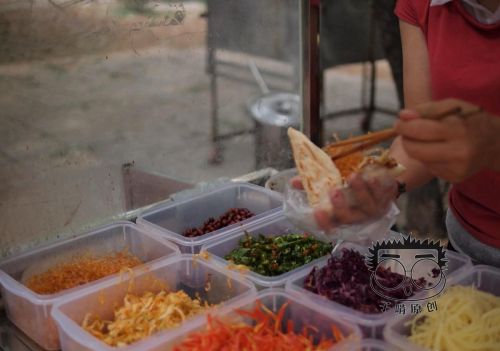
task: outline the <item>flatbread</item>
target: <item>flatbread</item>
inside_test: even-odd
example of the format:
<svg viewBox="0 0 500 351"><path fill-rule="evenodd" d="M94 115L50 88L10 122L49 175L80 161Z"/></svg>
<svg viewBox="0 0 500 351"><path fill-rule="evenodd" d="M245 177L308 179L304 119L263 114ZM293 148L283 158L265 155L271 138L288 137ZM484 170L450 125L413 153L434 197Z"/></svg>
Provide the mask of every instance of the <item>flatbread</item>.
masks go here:
<svg viewBox="0 0 500 351"><path fill-rule="evenodd" d="M288 134L291 144L295 163L307 194L309 204L313 207L318 206L321 202L322 198L326 195L329 189L343 185L342 176L329 155L325 153L322 149L313 144L304 134L290 127L288 130Z"/></svg>

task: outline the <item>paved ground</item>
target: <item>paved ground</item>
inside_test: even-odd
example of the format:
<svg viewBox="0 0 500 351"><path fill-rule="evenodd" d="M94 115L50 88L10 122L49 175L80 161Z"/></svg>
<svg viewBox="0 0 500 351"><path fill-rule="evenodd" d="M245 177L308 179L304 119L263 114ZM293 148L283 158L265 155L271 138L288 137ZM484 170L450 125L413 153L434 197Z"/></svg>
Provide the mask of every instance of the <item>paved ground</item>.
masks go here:
<svg viewBox="0 0 500 351"><path fill-rule="evenodd" d="M66 40L66 45L54 45L63 41L54 37L47 43L42 41L43 28L36 26L27 34L33 41L32 57L23 56L27 51L4 30L1 34L7 35L0 53L0 104L1 108L0 145L0 244L5 250L14 243L33 244L33 237L42 242L56 232L72 233L90 218L106 218L123 209L123 191L116 183L121 173L113 171L125 163L133 162L137 168L192 182L240 175L254 170L254 144L252 135L225 141L224 160L220 165L212 165L207 162L212 150L209 134L210 126L210 82L205 70L206 53L205 46L206 24L200 16L204 8L196 4L184 4L184 26L143 27L139 30L131 30L138 22L125 16L126 28L90 26L95 36L83 38L87 45ZM249 100L260 93L255 85L222 79L219 84L221 129L227 131L248 127L252 125L245 107ZM334 68L326 72L326 103L328 111L360 106L361 66L353 65ZM397 108L395 89L386 62L378 62L379 78L377 82L377 104L386 108ZM360 116L347 116L326 122L326 132L358 133ZM392 124L393 117L376 114L375 127L380 128ZM11 30L24 21L10 22ZM68 25L68 32L82 36ZM47 55L47 45L56 49ZM79 51L70 55L68 48Z"/></svg>

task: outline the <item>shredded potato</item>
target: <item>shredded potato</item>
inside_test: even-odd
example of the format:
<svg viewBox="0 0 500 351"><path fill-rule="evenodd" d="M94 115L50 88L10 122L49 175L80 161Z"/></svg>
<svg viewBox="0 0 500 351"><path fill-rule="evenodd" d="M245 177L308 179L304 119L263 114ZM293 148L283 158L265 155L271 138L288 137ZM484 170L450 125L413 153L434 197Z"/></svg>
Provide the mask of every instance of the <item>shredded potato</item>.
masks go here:
<svg viewBox="0 0 500 351"><path fill-rule="evenodd" d="M206 260L210 259L210 254L208 252L204 251L194 256L198 257L202 257L201 258Z"/></svg>
<svg viewBox="0 0 500 351"><path fill-rule="evenodd" d="M411 333L408 337L412 342L426 349L448 351L456 351L477 350L488 351L499 350L500 340L500 297L477 289L472 286L461 286L457 285L450 288L436 300L437 310L430 310L424 311L407 324L411 326Z"/></svg>
<svg viewBox="0 0 500 351"><path fill-rule="evenodd" d="M227 269L230 270L238 271L240 273L246 273L250 271L249 267L245 265L241 264L235 264L231 261L230 260L228 266L227 264Z"/></svg>
<svg viewBox="0 0 500 351"><path fill-rule="evenodd" d="M124 305L116 309L114 313L114 318L112 321L102 320L98 317L91 314L87 314L82 323L82 327L87 331L110 346L117 347L122 347L143 339L159 331L176 327L180 325L183 321L190 317L200 313L208 307L208 304L202 305L199 299L191 299L184 291L170 292L162 291L156 294L147 292L141 296L131 294L127 294L124 299Z"/></svg>
<svg viewBox="0 0 500 351"><path fill-rule="evenodd" d="M207 261L210 259L210 255L208 252L204 251L193 255L193 268L196 269L197 269L198 265L198 261L197 260L199 259Z"/></svg>
<svg viewBox="0 0 500 351"><path fill-rule="evenodd" d="M26 286L33 291L39 294L53 294L68 289L88 283L119 272L124 269L134 267L143 263L139 259L127 252L119 252L115 254L100 257L89 255L82 256L65 263L58 264L46 271L28 278L26 282Z"/></svg>

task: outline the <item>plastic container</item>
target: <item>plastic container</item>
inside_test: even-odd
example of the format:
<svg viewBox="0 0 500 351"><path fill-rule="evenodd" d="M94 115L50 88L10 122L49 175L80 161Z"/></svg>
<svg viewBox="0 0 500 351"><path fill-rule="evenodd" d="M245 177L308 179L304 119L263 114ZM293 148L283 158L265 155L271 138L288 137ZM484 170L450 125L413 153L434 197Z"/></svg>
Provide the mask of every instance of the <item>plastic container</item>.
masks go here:
<svg viewBox="0 0 500 351"><path fill-rule="evenodd" d="M260 233L267 237L272 237L294 233L305 233L295 226L286 218L281 215L267 221L254 225L244 225L228 235L227 237L203 246L201 252L207 252L210 259L226 268L230 265L230 262L224 259L224 256L230 253L233 249L237 248L240 241L245 235L245 232L256 238ZM241 272L242 275L255 283L258 288L279 287L284 285L291 276L300 269L298 268L283 274L272 277L266 276L250 271ZM302 268L307 267L311 268L321 259L317 259L313 261L301 267Z"/></svg>
<svg viewBox="0 0 500 351"><path fill-rule="evenodd" d="M446 286L449 287L454 285L473 286L482 291L490 293L496 296L500 296L500 269L489 266L482 265L475 266L470 270L454 277L448 280L449 284ZM415 316L410 316L394 319L389 321L383 332L384 338L388 343L400 349L411 351L425 351L427 350L409 341L407 338L410 332L410 326L406 324Z"/></svg>
<svg viewBox="0 0 500 351"><path fill-rule="evenodd" d="M290 179L298 174L297 168L291 168L293 169L288 169L281 171L276 174L272 175L265 183L266 188L283 194L285 191L285 186L289 181Z"/></svg>
<svg viewBox="0 0 500 351"><path fill-rule="evenodd" d="M379 314L372 314L364 313L318 295L303 288L304 280L311 270L308 266L296 273L287 283L285 289L292 294L297 294L310 301L319 305L326 310L328 310L333 314L339 314L348 320L353 322L360 326L365 337L370 338L379 338L382 336L384 325L395 316L395 307L391 308ZM448 267L445 275L448 280L471 269L472 265L470 260L467 256L455 253L447 250ZM368 248L351 243L343 243L334 256L340 256L343 248L354 249L366 256L368 252ZM326 265L329 258L327 257L320 260L317 265L320 268ZM417 277L426 275L423 273Z"/></svg>
<svg viewBox="0 0 500 351"><path fill-rule="evenodd" d="M303 326L308 325L318 329L319 334L328 337L332 336L331 324L334 324L342 333L346 339L333 346L328 350L347 350L347 346L352 342L359 342L361 338L361 332L357 326L336 316L330 315L316 306L287 293L281 289L267 289L262 291L255 297L241 300L231 306L231 310L220 311L217 315L222 318L229 318L238 316L234 309L247 310L254 310L257 299L265 306L275 313L281 308L284 303L288 303L287 309L284 315L283 322L283 327L286 328L288 320L293 320L295 333L301 333ZM177 345L192 332L196 332L204 329L205 325L197 325L183 331L167 342L162 350L170 350Z"/></svg>
<svg viewBox="0 0 500 351"><path fill-rule="evenodd" d="M50 316L50 311L53 304L65 296L75 293L110 277L106 277L98 281L50 295L41 295L34 292L21 283L23 275L41 272L57 263L66 261L79 254L110 254L125 249L145 262L151 262L169 256L180 254L179 249L173 244L165 240L149 234L143 229L130 222L117 222L97 229L89 233L33 250L0 263L0 282L2 286L2 295L8 318L31 338L45 349L52 350L60 349L56 325Z"/></svg>
<svg viewBox="0 0 500 351"><path fill-rule="evenodd" d="M157 292L166 287L171 291L183 290L192 298L199 297L211 304L219 304L214 310L223 309L226 305L230 306L232 302L236 302L239 298L250 297L254 298L256 293L255 287L249 281L228 275L222 269L192 255L183 255L152 264L148 269L132 277L128 276L124 279L117 278L105 282L91 289L87 289L64 300L55 305L52 311L52 315L58 326L62 349L66 351L83 350L118 350L102 342L79 326L87 313L96 314L105 320L112 317L115 306L122 306L124 296L128 293L141 294L148 291ZM165 343L178 333L183 333L188 330L190 325L201 325L205 323L206 314L201 314L187 320L177 328L161 331L147 338L119 349L120 351L141 350L164 350Z"/></svg>
<svg viewBox="0 0 500 351"><path fill-rule="evenodd" d="M198 253L202 245L222 237L240 225L257 222L281 211L283 200L280 194L261 187L245 183L233 183L190 199L158 207L145 212L136 220L138 224L149 228L158 234L178 244L182 253ZM246 220L194 238L185 237L181 234L188 228L199 227L210 217L219 217L233 207L246 208L253 212L254 216Z"/></svg>
<svg viewBox="0 0 500 351"><path fill-rule="evenodd" d="M354 341L350 342L347 346L342 349L344 351L397 351L397 349L391 345L383 341L375 339L364 339L360 341Z"/></svg>

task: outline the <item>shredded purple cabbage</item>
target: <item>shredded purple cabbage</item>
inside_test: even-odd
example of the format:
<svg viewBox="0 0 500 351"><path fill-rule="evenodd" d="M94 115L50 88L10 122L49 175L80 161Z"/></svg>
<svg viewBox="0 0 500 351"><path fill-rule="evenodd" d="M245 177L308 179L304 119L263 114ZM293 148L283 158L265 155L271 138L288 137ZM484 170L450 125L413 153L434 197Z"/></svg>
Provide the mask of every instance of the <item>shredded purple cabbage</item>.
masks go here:
<svg viewBox="0 0 500 351"><path fill-rule="evenodd" d="M385 299L375 293L370 286L370 278L372 273L365 263L365 257L357 251L343 248L341 256L331 257L326 265L319 270L316 266L304 280L304 288L315 293L326 297L331 300L365 313L374 314L383 312L381 306L392 307L396 301ZM385 280L388 283L383 286L397 286L405 277L386 268L379 267L377 270L377 281ZM404 300L408 298L404 291L403 286L393 291L384 291L384 294L398 300ZM427 283L424 278L420 278L417 282L419 286L423 286ZM416 292L414 288L412 295Z"/></svg>

